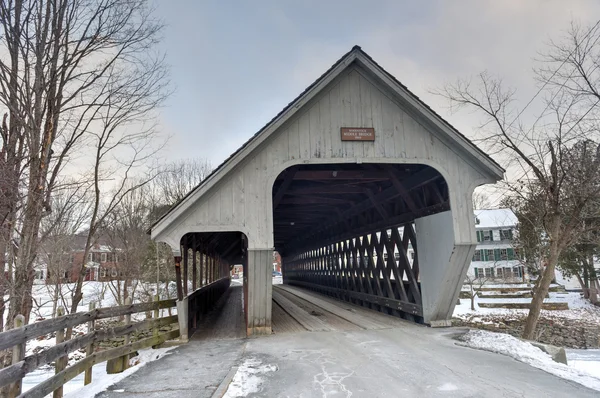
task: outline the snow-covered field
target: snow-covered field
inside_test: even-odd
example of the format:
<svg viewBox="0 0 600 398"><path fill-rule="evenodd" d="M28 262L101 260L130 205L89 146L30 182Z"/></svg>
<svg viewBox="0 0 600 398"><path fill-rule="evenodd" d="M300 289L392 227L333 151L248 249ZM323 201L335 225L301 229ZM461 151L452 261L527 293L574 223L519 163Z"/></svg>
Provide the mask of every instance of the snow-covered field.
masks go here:
<svg viewBox="0 0 600 398"><path fill-rule="evenodd" d="M545 302L550 302L567 301L570 310L547 311L543 310L542 313L548 315L554 315L564 317L571 317L575 319L581 319L584 313L586 317L592 316L597 318L600 323L600 308L593 305L588 301L582 298L580 293L576 292L559 293L555 292L549 292L550 299L545 299ZM471 299L460 299L460 304L456 305L453 316L460 318L468 318L473 316L493 314L496 315L527 314L529 309L482 308L484 307L479 307L478 303L490 302L494 300L497 302L516 302L514 301L530 302L531 299L496 299L482 298L475 296L475 311L471 310ZM490 292L484 292L489 294Z"/></svg>

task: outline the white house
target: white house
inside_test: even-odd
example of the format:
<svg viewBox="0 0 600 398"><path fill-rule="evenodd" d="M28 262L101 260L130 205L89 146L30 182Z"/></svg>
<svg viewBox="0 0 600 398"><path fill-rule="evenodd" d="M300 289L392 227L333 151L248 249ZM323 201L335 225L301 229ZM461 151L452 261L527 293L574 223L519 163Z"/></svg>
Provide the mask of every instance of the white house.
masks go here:
<svg viewBox="0 0 600 398"><path fill-rule="evenodd" d="M524 281L524 266L520 260L521 256L519 250L514 244L514 238L516 234L517 216L509 209L484 209L475 211L475 217L476 231L478 244L468 271L468 277L473 278L480 278L494 282L520 283Z"/></svg>

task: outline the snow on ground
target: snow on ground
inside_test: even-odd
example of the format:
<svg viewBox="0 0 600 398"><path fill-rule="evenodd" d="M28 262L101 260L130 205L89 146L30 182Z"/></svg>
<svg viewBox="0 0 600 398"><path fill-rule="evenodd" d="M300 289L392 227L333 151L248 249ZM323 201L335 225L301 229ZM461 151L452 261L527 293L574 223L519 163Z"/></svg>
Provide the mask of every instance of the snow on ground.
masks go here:
<svg viewBox="0 0 600 398"><path fill-rule="evenodd" d="M600 362L596 362L583 365L577 361L570 366L559 363L553 361L551 357L538 348L527 342L518 339L507 334L497 333L481 330L471 330L459 338L460 344L469 347L497 353L508 356L562 378L576 382L590 388L600 391L600 376L597 375L600 370Z"/></svg>
<svg viewBox="0 0 600 398"><path fill-rule="evenodd" d="M78 312L89 311L89 302L96 302L96 308L114 307L118 303L107 282L88 281L83 283L83 299L78 308ZM55 309L53 305L54 293L54 287L50 285L39 284L33 286L34 306L32 313L32 322L51 318ZM105 370L106 362L93 366L93 382L91 386L109 385L134 372L142 366L135 366L120 374L114 375L107 375ZM23 380L24 390L31 388L54 374L54 368L46 365L26 375ZM27 356L37 353L55 344L55 338L53 334L34 339L27 342L26 351ZM135 292L133 294L134 302L140 302L156 292L156 284L147 284L137 283ZM131 359L135 363L144 363L164 355L167 349L147 350L140 351L140 356ZM70 308L71 292L76 284L63 284L59 296L59 306ZM64 385L64 392L68 393L83 387L83 375L82 373ZM69 354L69 367L86 356L83 351L75 351ZM84 334L88 332L86 323L74 327L74 334ZM134 321L140 318L145 318L145 313L131 315ZM159 290L162 298L167 298L163 283ZM82 396L77 393L74 397Z"/></svg>
<svg viewBox="0 0 600 398"><path fill-rule="evenodd" d="M567 301L570 310L542 310L542 314L546 317L554 317L572 319L595 319L600 323L600 308L595 306L583 298L579 292L569 292L565 293L557 292L549 292L550 298L545 300L545 302ZM515 302L519 300L529 303L531 299L499 299L482 298L475 296L475 311L471 310L471 299L460 299L460 304L456 305L453 316L464 319L472 318L478 315L485 315L522 316L527 314L529 310L525 309L484 308L478 306L478 302Z"/></svg>
<svg viewBox="0 0 600 398"><path fill-rule="evenodd" d="M92 383L84 387L84 373L77 376L64 385L63 390L66 398L92 398L97 394L124 378L134 373L147 364L164 356L174 347L165 348L140 350L138 356L130 359L130 368L119 374L106 374L106 362L94 365L92 372ZM54 369L46 367L45 369L39 369L27 375L23 380L23 392L28 390L54 375Z"/></svg>
<svg viewBox="0 0 600 398"><path fill-rule="evenodd" d="M600 349L590 349L586 350L576 349L567 349L566 352L569 366L578 369L585 371L591 374L600 379Z"/></svg>
<svg viewBox="0 0 600 398"><path fill-rule="evenodd" d="M257 358L248 358L240 365L223 398L245 397L251 394L258 393L263 382L263 376L268 373L277 371L278 370L276 365L264 364Z"/></svg>

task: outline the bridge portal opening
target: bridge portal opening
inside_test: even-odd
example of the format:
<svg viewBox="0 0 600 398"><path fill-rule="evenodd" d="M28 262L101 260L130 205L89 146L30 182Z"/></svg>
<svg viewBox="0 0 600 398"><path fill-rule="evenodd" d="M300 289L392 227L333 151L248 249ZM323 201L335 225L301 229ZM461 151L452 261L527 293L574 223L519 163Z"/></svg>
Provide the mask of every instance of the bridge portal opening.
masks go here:
<svg viewBox="0 0 600 398"><path fill-rule="evenodd" d="M272 194L275 250L281 254L281 264L284 283L308 289L346 301L420 323L424 321L421 289L417 235L414 224L416 219L451 210L447 183L439 172L430 166L419 164L374 164L314 164L293 166L283 171L274 182Z"/></svg>
<svg viewBox="0 0 600 398"><path fill-rule="evenodd" d="M216 232L191 232L184 235L181 239L181 256L175 270L179 302L186 308L179 312L187 314L187 322L183 324L189 329L185 331L186 336L192 336L199 327L199 322L207 320L206 315L210 312L231 293L229 288L232 283L232 271L236 265L242 267L242 279L247 275L247 238L244 233L237 231ZM225 328L214 328L218 322L219 314L211 318L209 323L205 326L203 335L222 334L225 329L227 333L236 334L236 328L229 330ZM233 283L235 289L243 291L243 296L247 297L248 290L246 284L240 283ZM244 312L247 313L247 304ZM247 303L247 299L242 302Z"/></svg>

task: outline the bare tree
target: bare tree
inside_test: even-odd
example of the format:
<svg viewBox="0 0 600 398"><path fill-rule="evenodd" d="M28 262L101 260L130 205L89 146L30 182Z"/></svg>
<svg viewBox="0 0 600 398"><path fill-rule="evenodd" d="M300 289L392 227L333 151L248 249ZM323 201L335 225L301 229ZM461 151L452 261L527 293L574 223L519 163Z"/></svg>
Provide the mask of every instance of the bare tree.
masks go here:
<svg viewBox="0 0 600 398"><path fill-rule="evenodd" d="M473 195L473 209L476 210L487 209L491 208L491 203L488 196L484 192L477 190L476 190Z"/></svg>
<svg viewBox="0 0 600 398"><path fill-rule="evenodd" d="M153 50L160 37L162 24L154 19L147 0L16 0L0 2L0 53L9 55L0 61L0 106L8 115L2 127L2 138L8 145L9 158L6 167L12 173L7 183L15 187L14 174L23 179L18 185L23 189L22 203L15 202L19 198L9 197L4 199L12 202L2 206L13 212L20 207L22 213L17 237L19 241L19 251L16 260L14 288L9 314L9 324L17 313L22 313L28 321L32 303L33 264L38 250L41 219L51 210L50 198L62 171L76 150L80 150L90 137L90 132L114 130L144 118L159 104L166 94L166 69L162 59ZM3 231L13 227L10 222L8 226L3 225ZM107 135L98 132L99 141ZM104 146L113 145L106 140Z"/></svg>
<svg viewBox="0 0 600 398"><path fill-rule="evenodd" d="M40 241L37 262L45 264L47 273L46 280L46 285L52 299L52 317L55 316L58 304L68 309L68 302L63 287L68 280L73 264L73 251L78 248L78 238L77 234L85 222L89 214L89 202L86 197L86 193L82 184L75 182L56 189L52 201L52 212L42 220Z"/></svg>
<svg viewBox="0 0 600 398"><path fill-rule="evenodd" d="M573 243L586 227L583 221L587 215L590 202L600 194L594 181L600 179L600 148L585 144L583 148L576 148L576 144L590 140L598 141L598 104L600 100L600 72L597 67L600 63L600 23L584 30L574 25L563 40L552 44L537 74L542 83L539 92L545 91L545 108L529 126L520 118L524 111L518 112L514 108L516 90L507 88L500 79L483 72L473 80L460 80L437 92L450 101L451 107L474 109L484 118L480 127L481 140L491 154L496 154L503 158L510 169L523 177L509 182L507 187L512 194L525 196L530 192L539 190L539 207L543 213L541 220L544 234L547 239L544 256L544 268L534 290L534 295L523 334L524 338L530 339L534 337L543 301L554 278L554 270L562 252ZM573 158L589 155L591 160L571 167Z"/></svg>
<svg viewBox="0 0 600 398"><path fill-rule="evenodd" d="M471 310L475 311L475 299L483 287L488 281L493 280L496 273L496 268L498 267L498 263L494 261L494 265L491 267L487 266L484 268L492 268L487 274L484 270L482 275L474 269L474 274L472 275L467 274L465 278L465 283L469 288L469 297L471 306Z"/></svg>
<svg viewBox="0 0 600 398"><path fill-rule="evenodd" d="M205 159L191 159L172 162L167 164L161 168L161 172L157 177L154 187L157 195L162 203L171 206L183 199L188 193L205 179L212 172L212 167L209 161Z"/></svg>

